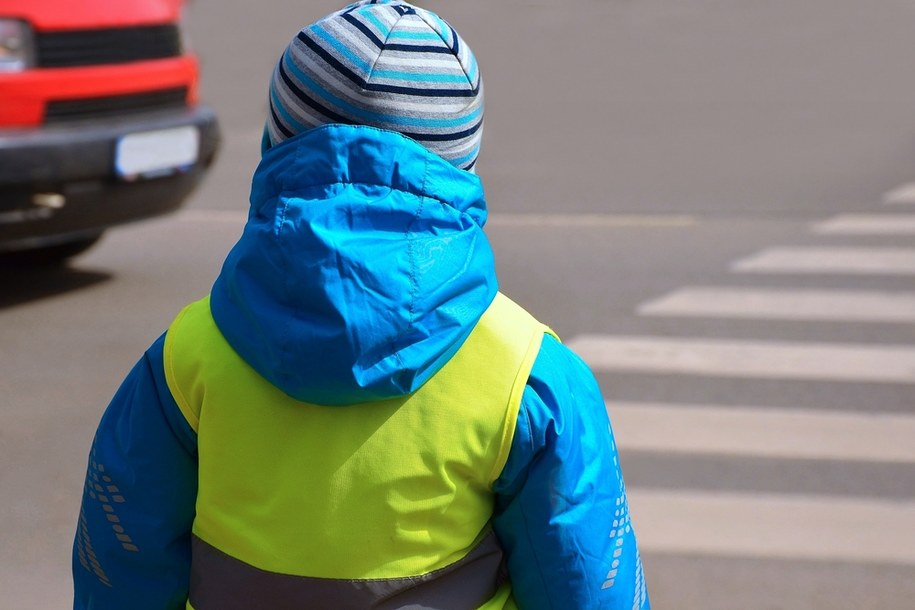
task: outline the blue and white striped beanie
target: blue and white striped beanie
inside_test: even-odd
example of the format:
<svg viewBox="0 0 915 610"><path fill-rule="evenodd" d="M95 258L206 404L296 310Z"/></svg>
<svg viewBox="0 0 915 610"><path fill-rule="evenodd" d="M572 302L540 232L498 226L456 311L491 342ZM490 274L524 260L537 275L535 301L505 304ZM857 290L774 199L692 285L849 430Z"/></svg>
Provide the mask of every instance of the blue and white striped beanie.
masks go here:
<svg viewBox="0 0 915 610"><path fill-rule="evenodd" d="M471 50L452 27L434 13L399 0L364 0L350 5L301 30L289 45L277 65L270 86L270 115L267 120L265 145L273 145L311 128L328 123L340 123L366 125L399 132L413 139L459 168L472 171L479 153L483 119L483 90L479 68Z"/></svg>

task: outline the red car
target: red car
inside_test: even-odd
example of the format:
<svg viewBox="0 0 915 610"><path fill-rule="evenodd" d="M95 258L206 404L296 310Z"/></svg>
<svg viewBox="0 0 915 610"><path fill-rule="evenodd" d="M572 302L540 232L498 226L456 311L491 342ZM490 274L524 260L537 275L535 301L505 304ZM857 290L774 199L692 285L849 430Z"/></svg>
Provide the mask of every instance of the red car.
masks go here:
<svg viewBox="0 0 915 610"><path fill-rule="evenodd" d="M109 226L173 211L192 192L213 160L220 140L215 112L198 101L198 60L184 47L181 29L182 0L0 0L0 258L27 258L49 262L61 261L91 246Z"/></svg>

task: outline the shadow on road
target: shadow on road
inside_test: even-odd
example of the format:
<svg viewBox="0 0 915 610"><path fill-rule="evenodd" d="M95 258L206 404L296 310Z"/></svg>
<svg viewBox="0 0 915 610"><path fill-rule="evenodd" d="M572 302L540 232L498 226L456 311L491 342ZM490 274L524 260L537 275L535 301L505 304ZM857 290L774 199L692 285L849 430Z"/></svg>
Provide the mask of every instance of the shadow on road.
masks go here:
<svg viewBox="0 0 915 610"><path fill-rule="evenodd" d="M113 278L110 273L71 268L64 266L0 266L0 309L11 307L90 287Z"/></svg>

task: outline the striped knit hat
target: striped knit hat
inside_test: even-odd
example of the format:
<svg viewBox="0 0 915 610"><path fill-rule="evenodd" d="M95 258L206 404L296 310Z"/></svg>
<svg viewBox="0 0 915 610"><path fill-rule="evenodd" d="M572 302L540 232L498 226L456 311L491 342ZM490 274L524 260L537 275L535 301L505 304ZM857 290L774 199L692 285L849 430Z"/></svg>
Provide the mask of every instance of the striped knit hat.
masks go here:
<svg viewBox="0 0 915 610"><path fill-rule="evenodd" d="M318 125L336 123L367 125L399 132L413 139L459 168L472 171L479 153L483 119L483 93L480 72L472 52L452 27L434 13L398 0L364 0L350 5L301 30L288 46L275 69L270 86L270 115L267 121L265 145L273 145Z"/></svg>

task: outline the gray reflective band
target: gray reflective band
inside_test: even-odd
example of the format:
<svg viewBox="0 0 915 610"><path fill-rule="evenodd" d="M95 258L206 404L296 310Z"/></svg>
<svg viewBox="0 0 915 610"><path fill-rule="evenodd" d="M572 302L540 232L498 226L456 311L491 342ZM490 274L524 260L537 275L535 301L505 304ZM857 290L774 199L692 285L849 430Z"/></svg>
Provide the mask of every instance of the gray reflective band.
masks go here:
<svg viewBox="0 0 915 610"><path fill-rule="evenodd" d="M273 610L329 609L338 610L393 610L397 609L432 610L470 610L480 607L493 597L506 576L501 549L494 534L490 533L462 559L442 569L420 576L371 580L343 580L294 576L261 570L226 554L195 536L192 543L192 564L189 601L196 610L250 610L254 608L269 608Z"/></svg>

